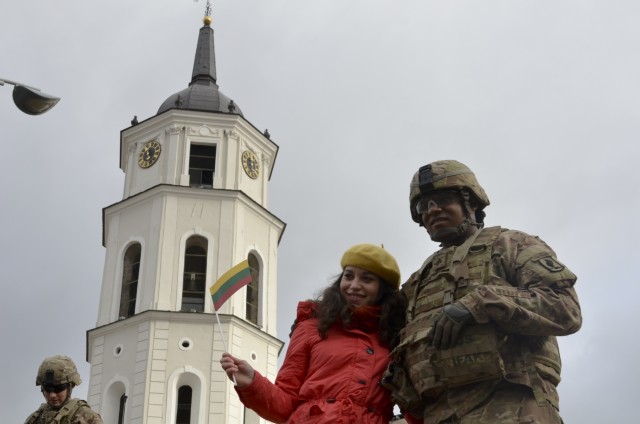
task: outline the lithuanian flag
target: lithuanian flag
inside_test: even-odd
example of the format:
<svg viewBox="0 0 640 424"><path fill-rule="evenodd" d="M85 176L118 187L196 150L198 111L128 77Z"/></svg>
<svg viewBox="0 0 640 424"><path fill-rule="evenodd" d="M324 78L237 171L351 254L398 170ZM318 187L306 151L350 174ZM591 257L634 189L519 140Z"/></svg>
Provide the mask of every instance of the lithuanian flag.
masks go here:
<svg viewBox="0 0 640 424"><path fill-rule="evenodd" d="M210 287L210 292L216 312L226 301L230 297L241 288L252 281L250 271L248 260L244 260L225 273L217 280L215 284Z"/></svg>

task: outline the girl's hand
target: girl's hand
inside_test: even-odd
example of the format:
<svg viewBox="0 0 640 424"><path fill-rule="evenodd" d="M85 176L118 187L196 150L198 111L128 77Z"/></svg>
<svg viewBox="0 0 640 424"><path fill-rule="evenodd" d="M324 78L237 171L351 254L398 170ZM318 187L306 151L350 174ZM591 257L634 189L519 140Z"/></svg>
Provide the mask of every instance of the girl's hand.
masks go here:
<svg viewBox="0 0 640 424"><path fill-rule="evenodd" d="M234 381L234 375L236 384L237 382L237 387L241 388L250 385L253 381L255 373L253 368L244 360L237 358L226 352L224 352L220 361L222 369L225 371L229 379Z"/></svg>

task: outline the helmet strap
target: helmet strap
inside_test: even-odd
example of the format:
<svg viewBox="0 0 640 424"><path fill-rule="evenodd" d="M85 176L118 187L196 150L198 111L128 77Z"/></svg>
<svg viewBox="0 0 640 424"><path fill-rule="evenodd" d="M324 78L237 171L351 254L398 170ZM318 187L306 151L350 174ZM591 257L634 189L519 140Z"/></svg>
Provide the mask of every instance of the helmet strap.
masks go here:
<svg viewBox="0 0 640 424"><path fill-rule="evenodd" d="M470 226L475 226L482 229L483 224L480 224L471 220L471 214L476 213L471 206L469 191L460 188L458 191L463 200L463 207L465 215L464 221L458 227L448 227L440 229L430 236L433 241L452 240L457 239L465 234Z"/></svg>
<svg viewBox="0 0 640 424"><path fill-rule="evenodd" d="M459 191L464 200L464 204L465 212L467 217L464 222L468 224L466 226L471 225L475 226L479 228L483 228L484 224L483 223L479 223L475 220L473 220L477 222L471 222L471 216L477 217L475 216L476 211L472 208L470 198L469 192L461 188ZM461 226L465 224L463 223ZM466 232L466 227L465 230Z"/></svg>
<svg viewBox="0 0 640 424"><path fill-rule="evenodd" d="M457 239L465 234L469 226L473 225L468 216L459 226L455 227L446 227L436 231L434 234L430 234L430 236L433 241L441 242L444 240L442 239L449 240Z"/></svg>

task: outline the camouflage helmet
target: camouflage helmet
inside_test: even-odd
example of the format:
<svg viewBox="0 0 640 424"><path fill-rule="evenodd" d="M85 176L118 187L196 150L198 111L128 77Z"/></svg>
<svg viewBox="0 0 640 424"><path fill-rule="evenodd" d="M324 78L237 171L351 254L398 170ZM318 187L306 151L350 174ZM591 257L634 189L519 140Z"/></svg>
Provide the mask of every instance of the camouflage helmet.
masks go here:
<svg viewBox="0 0 640 424"><path fill-rule="evenodd" d="M44 359L38 370L36 381L37 386L48 384L51 385L57 385L71 383L75 386L80 385L82 381L74 363L69 357L61 355L56 355Z"/></svg>
<svg viewBox="0 0 640 424"><path fill-rule="evenodd" d="M412 219L417 223L422 224L421 218L418 214L415 207L416 203L423 195L433 191L448 189L460 190L467 189L478 205L478 210L481 210L490 204L488 197L483 189L478 182L473 172L465 165L460 162L453 160L436 161L422 167L414 174L410 184L410 208Z"/></svg>

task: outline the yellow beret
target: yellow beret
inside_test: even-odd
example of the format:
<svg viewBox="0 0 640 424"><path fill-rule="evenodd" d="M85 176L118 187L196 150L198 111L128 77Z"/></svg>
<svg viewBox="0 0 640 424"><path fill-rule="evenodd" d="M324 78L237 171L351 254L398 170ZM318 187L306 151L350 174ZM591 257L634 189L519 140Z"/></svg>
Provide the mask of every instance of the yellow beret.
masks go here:
<svg viewBox="0 0 640 424"><path fill-rule="evenodd" d="M352 246L343 254L340 264L343 270L348 265L361 268L373 273L387 282L393 289L397 290L400 285L400 272L399 267L394 257L383 248L372 244L365 243Z"/></svg>

